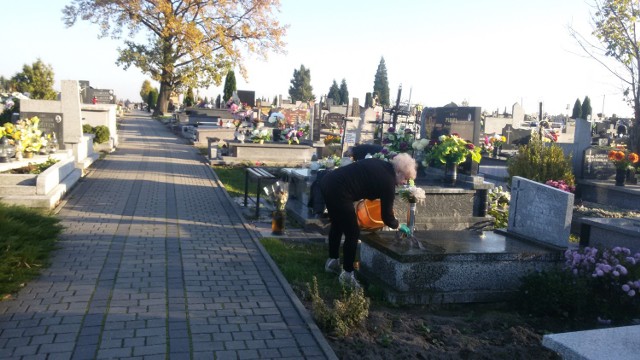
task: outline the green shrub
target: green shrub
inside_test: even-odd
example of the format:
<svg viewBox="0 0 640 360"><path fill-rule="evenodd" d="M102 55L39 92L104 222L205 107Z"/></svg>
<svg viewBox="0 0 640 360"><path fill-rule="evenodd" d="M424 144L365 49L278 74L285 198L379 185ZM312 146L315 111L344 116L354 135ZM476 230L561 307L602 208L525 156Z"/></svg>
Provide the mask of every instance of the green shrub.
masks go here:
<svg viewBox="0 0 640 360"><path fill-rule="evenodd" d="M565 156L562 148L554 143L546 143L533 136L528 144L520 147L517 154L508 161L509 184L513 176L518 176L542 183L544 183L549 180L562 180L568 185L575 185L575 178L572 169L571 156Z"/></svg>
<svg viewBox="0 0 640 360"><path fill-rule="evenodd" d="M82 125L83 133L88 134L92 134L94 133L94 129L91 125L87 124L83 124L85 125Z"/></svg>
<svg viewBox="0 0 640 360"><path fill-rule="evenodd" d="M362 325L368 316L369 310L370 300L364 296L364 291L359 288L351 290L344 288L341 299L335 299L333 308L329 308L319 294L317 277L313 276L313 285L309 286L309 292L312 302L312 313L318 324L328 332L333 333L337 336L347 336L353 330Z"/></svg>
<svg viewBox="0 0 640 360"><path fill-rule="evenodd" d="M94 130L95 135L94 142L98 144L101 144L109 141L110 137L110 132L108 127L103 125L102 125L95 127Z"/></svg>

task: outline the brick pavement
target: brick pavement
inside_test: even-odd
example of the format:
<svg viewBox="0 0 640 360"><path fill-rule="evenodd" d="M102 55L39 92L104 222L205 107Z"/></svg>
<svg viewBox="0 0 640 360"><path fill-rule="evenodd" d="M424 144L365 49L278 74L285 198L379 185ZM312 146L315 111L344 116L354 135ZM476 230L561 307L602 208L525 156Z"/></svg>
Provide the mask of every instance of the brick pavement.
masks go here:
<svg viewBox="0 0 640 360"><path fill-rule="evenodd" d="M122 123L120 148L96 164L68 195L58 212L65 229L50 266L11 300L0 302L0 359L287 359L332 359L335 355L318 329L257 241L258 233L245 224L238 209L194 148L175 136L157 121L140 116L126 118Z"/></svg>

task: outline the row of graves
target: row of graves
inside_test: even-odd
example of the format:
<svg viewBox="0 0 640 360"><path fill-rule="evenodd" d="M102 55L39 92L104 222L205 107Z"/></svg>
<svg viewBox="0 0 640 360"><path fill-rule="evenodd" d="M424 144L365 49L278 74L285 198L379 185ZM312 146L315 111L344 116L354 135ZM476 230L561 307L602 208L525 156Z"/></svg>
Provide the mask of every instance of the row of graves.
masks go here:
<svg viewBox="0 0 640 360"><path fill-rule="evenodd" d="M44 100L22 99L20 103L20 110L11 126L2 125L4 129L0 165L0 200L5 203L39 208L52 209L60 202L63 197L83 175L88 167L99 158L99 151L109 152L114 150L118 144L115 97L112 90L101 90L90 88L88 81L64 80L61 83L61 92L58 100ZM110 138L107 143L99 145L93 144L94 134L83 133L83 125L88 125L92 127L105 126L110 130ZM40 174L20 174L20 169L46 162L55 163ZM99 95L102 102L95 104L93 99Z"/></svg>
<svg viewBox="0 0 640 360"><path fill-rule="evenodd" d="M399 239L395 231L362 232L360 249L360 271L371 281L381 284L388 300L397 303L433 303L501 301L512 295L520 284L520 278L529 272L563 266L564 252L579 245L569 243L569 234L575 230L573 211L576 195L553 187L517 177L511 181L508 229L489 230L494 220L488 213L489 192L494 191L494 184L484 179L477 163L467 160L452 169L426 161L424 149L431 140L458 134L459 138L470 139L479 149L485 136L497 134L483 134L479 107L444 107L423 110L418 124L398 121L395 128L383 120L384 110L375 115L374 109L364 109L362 113L373 112L376 120L370 122L364 121L365 116L345 116L348 112L330 111L324 114L309 111L310 128L314 128L314 119L320 119L319 131L307 139L307 146L314 147L317 140L341 136L340 151L350 142L345 140L371 142L376 138L376 127L386 128L380 142L388 152L409 152L421 166L414 186L424 194L424 201L408 202L404 196L397 196L394 206L397 217L405 220L415 230L411 239ZM333 168L347 164L352 160L345 157L327 155L324 145L312 151L312 156L304 166L280 166L271 179L286 179L288 199L286 206L289 215L310 230L327 231L327 222L316 181ZM582 233L581 245L624 246L639 252L640 229L632 220L608 221L584 219L578 226ZM568 153L581 160L574 163L581 170L575 174L583 174L583 165L594 164L589 156L594 147L590 123L577 121L572 134L576 140L572 143L557 143ZM528 143L527 138L540 133L541 129L517 129L507 125L499 137L504 149ZM611 180L604 180L607 188L640 195L633 185L617 188ZM589 179L579 175L579 189ZM285 143L280 156L290 156ZM585 192L596 193L601 191L584 190L577 195L585 197ZM249 146L263 147L270 145L256 143ZM601 236L613 230L615 236Z"/></svg>

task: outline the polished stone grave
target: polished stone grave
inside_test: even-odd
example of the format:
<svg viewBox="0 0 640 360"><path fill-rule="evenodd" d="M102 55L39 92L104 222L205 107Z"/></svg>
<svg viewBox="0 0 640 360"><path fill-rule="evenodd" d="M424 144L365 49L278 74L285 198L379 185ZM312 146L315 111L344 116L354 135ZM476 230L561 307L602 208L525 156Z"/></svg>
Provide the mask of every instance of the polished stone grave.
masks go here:
<svg viewBox="0 0 640 360"><path fill-rule="evenodd" d="M387 300L393 303L404 304L430 304L504 301L518 289L521 277L531 272L553 268L562 264L564 249L528 241L502 233L491 231L428 230L418 231L414 234L424 249L412 247L406 239L397 241L395 231L371 233L361 235L360 254L360 271L369 279L381 285L384 289Z"/></svg>

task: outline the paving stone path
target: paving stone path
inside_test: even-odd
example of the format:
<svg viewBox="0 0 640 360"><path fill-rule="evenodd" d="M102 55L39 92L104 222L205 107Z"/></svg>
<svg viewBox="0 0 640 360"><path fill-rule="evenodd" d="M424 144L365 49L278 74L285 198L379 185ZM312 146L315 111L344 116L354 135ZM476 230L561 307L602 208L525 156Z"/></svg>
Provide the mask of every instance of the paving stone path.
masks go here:
<svg viewBox="0 0 640 360"><path fill-rule="evenodd" d="M120 148L94 164L89 174L79 182L67 197L58 214L65 228L51 266L10 300L0 302L0 359L301 359L332 359L335 355L309 316L257 241L258 234L245 224L239 211L196 150L156 121L144 116L129 116L122 121Z"/></svg>

